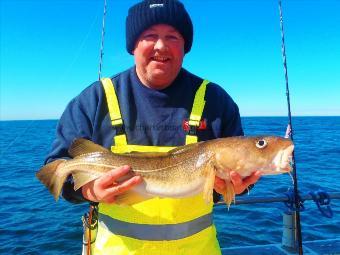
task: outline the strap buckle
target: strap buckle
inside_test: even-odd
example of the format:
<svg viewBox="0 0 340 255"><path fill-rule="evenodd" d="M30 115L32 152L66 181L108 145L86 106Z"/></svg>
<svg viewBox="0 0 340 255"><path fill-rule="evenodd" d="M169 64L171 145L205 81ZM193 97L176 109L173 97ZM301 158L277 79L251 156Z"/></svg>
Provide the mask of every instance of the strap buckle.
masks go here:
<svg viewBox="0 0 340 255"><path fill-rule="evenodd" d="M119 123L121 124L117 124L111 127L116 131L115 137L116 136L121 135L125 133L125 127L123 123Z"/></svg>
<svg viewBox="0 0 340 255"><path fill-rule="evenodd" d="M197 126L191 125L189 125L189 130L187 131L188 135L196 135L197 133Z"/></svg>

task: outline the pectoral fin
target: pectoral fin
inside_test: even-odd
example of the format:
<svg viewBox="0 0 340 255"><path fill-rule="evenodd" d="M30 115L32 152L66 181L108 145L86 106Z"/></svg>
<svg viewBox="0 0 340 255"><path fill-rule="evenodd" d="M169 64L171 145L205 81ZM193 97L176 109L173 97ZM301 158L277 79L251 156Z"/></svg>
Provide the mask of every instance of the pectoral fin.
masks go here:
<svg viewBox="0 0 340 255"><path fill-rule="evenodd" d="M233 183L232 185L231 181L227 180L225 181L226 187L224 194L222 194L225 202L228 208L229 211L230 206L233 201L235 201L235 193Z"/></svg>

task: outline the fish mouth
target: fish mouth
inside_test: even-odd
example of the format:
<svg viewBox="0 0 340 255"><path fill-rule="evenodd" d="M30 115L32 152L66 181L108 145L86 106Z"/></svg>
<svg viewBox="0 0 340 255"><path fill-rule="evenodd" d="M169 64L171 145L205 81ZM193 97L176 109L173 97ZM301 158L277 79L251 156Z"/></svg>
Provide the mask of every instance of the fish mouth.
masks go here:
<svg viewBox="0 0 340 255"><path fill-rule="evenodd" d="M294 145L291 145L286 148L282 150L280 150L274 158L272 162L273 168L273 174L278 173L287 173L291 171L292 169L291 165L292 163L292 154L294 150Z"/></svg>

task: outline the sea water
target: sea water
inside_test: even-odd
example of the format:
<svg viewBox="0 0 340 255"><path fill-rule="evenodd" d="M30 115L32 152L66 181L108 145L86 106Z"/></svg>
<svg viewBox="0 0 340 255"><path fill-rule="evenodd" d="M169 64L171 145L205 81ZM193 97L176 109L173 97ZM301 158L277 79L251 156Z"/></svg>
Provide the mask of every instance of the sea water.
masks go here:
<svg viewBox="0 0 340 255"><path fill-rule="evenodd" d="M81 216L88 209L86 204L71 204L61 199L56 203L45 187L35 177L35 172L42 166L44 158L49 150L55 134L56 120L49 121L0 121L0 144L1 148L0 181L0 254L80 254L82 243L82 231ZM328 192L340 192L340 117L294 117L293 122L296 163L299 189L302 195L321 188ZM214 218L221 247L268 244L281 242L282 234L282 213L287 209L283 203L270 203L266 204L232 205L229 211L223 206L214 207ZM312 200L304 202L305 208L301 215L303 241L331 239L340 237L340 200L331 200L331 207L334 214L333 218L323 217ZM242 121L246 135L255 135L262 134L284 136L288 120L284 117L244 117ZM289 174L276 176L262 177L247 197L262 196L281 196L293 185Z"/></svg>

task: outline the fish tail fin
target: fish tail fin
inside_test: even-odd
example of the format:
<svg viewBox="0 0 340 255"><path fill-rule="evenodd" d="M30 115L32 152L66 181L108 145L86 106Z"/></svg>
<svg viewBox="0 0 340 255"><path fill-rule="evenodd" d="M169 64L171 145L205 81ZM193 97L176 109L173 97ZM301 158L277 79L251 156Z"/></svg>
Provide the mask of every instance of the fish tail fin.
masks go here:
<svg viewBox="0 0 340 255"><path fill-rule="evenodd" d="M226 183L226 189L223 195L224 200L228 208L229 211L230 206L233 201L235 201L235 193L233 184L229 181L224 182Z"/></svg>
<svg viewBox="0 0 340 255"><path fill-rule="evenodd" d="M59 173L58 169L63 166L66 160L62 159L59 159L49 163L43 167L36 173L36 177L48 188L50 192L54 197L56 201L57 201L60 195L62 188L63 185L67 177L67 175L63 176Z"/></svg>

